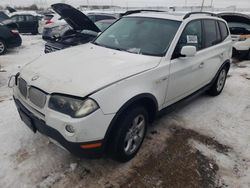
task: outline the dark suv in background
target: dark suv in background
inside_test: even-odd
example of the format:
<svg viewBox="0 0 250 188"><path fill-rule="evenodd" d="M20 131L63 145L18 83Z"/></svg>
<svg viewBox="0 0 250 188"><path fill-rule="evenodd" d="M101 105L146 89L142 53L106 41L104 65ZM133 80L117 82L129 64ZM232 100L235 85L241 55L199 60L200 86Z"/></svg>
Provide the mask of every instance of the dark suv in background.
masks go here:
<svg viewBox="0 0 250 188"><path fill-rule="evenodd" d="M6 21L0 22L0 55L2 55L6 53L9 48L17 47L21 45L22 41L21 37L20 36L18 31L18 27L17 24L10 20L4 20Z"/></svg>
<svg viewBox="0 0 250 188"><path fill-rule="evenodd" d="M19 13L21 14L16 14L12 16L11 15L11 20L15 21L18 25L19 32L21 33L25 33L38 34L39 20L39 16L34 15L30 14L25 14Z"/></svg>

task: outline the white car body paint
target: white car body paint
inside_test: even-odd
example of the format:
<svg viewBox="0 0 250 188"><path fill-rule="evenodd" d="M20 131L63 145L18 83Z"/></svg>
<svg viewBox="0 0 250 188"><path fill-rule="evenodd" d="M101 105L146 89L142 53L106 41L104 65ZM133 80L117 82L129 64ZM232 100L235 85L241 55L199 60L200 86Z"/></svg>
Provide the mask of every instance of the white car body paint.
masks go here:
<svg viewBox="0 0 250 188"><path fill-rule="evenodd" d="M238 41L234 43L233 47L238 51L246 51L250 50L250 38L249 38L244 41Z"/></svg>
<svg viewBox="0 0 250 188"><path fill-rule="evenodd" d="M231 58L232 48L230 36L221 43L199 51L194 57L182 58L171 60L172 55L179 38L187 23L196 19L211 19L223 21L222 19L214 17L201 15L193 15L183 21L183 16L177 16L165 14L145 13L131 15L133 16L150 17L182 21L181 25L164 57L156 57L130 53L101 47L90 43L71 48L46 55L25 66L20 73L20 77L26 81L28 86L32 85L48 93L47 98L47 102L44 108L40 109L30 102L29 100L22 97L17 87L14 88L14 97L20 101L29 110L37 116L45 121L47 125L51 126L60 132L66 140L73 142L84 142L104 139L107 130L114 116L125 103L137 95L148 93L155 97L157 101L159 110L172 104L187 96L211 82L219 69L223 63ZM81 97L88 97L94 99L98 104L100 109L83 118L76 119L48 108L48 101L52 93L59 93ZM75 135L70 135L64 130L67 124L72 125L76 131ZM32 81L34 76L39 76L38 80Z"/></svg>

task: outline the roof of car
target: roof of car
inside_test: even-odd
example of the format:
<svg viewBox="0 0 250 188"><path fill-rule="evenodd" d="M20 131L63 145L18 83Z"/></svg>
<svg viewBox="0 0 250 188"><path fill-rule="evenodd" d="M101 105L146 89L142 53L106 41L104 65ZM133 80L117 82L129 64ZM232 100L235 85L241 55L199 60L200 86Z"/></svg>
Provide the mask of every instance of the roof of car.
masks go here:
<svg viewBox="0 0 250 188"><path fill-rule="evenodd" d="M10 16L21 15L26 15L39 16L39 14L38 14L34 11L16 11L18 12L14 12L10 14Z"/></svg>
<svg viewBox="0 0 250 188"><path fill-rule="evenodd" d="M127 15L127 17L144 17L155 18L166 19L179 21L183 21L185 19L186 14L184 13L178 13L162 12L143 12L139 13ZM190 17L191 18L204 18L202 19L211 18L215 18L219 19L219 17L211 16L213 15L208 15L204 13L196 13L191 15L187 17L186 18Z"/></svg>

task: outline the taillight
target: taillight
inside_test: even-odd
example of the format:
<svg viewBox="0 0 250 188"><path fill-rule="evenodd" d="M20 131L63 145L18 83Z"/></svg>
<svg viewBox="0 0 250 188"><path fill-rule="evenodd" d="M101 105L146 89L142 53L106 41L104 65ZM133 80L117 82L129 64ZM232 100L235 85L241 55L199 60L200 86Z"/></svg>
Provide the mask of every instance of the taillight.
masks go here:
<svg viewBox="0 0 250 188"><path fill-rule="evenodd" d="M49 20L45 22L46 25L49 24L53 23L53 21Z"/></svg>
<svg viewBox="0 0 250 188"><path fill-rule="evenodd" d="M238 40L242 41L246 41L245 40L250 38L250 35L240 35L240 39Z"/></svg>
<svg viewBox="0 0 250 188"><path fill-rule="evenodd" d="M10 31L14 34L19 34L19 31L17 29L13 29Z"/></svg>

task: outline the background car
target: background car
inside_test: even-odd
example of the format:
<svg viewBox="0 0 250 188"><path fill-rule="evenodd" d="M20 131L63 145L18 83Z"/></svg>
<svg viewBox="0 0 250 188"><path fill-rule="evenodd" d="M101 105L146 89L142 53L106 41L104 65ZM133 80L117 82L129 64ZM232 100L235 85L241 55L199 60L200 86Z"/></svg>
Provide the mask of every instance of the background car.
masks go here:
<svg viewBox="0 0 250 188"><path fill-rule="evenodd" d="M73 28L67 23L66 23L64 19L60 18L62 17L58 15L56 18L52 18L51 23L45 25L43 29L43 31L42 38L47 41L50 40L55 40L58 38L71 35L75 33ZM101 20L113 20L118 19L118 15L114 14L104 13L95 13L91 12L86 14L90 19L94 23ZM80 12L82 11L77 10ZM55 19L58 18L57 20Z"/></svg>
<svg viewBox="0 0 250 188"><path fill-rule="evenodd" d="M22 40L18 32L17 28L18 28L17 24L10 20L6 20L1 23L0 24L0 55L2 55L6 53L9 48L17 47L21 45L22 41Z"/></svg>
<svg viewBox="0 0 250 188"><path fill-rule="evenodd" d="M120 16L116 14L106 13L100 13L90 12L92 13L87 13L87 15L90 19L91 21L96 22L102 20L112 20L120 18L118 17Z"/></svg>
<svg viewBox="0 0 250 188"><path fill-rule="evenodd" d="M80 32L77 32L71 35L65 36L55 41L49 41L45 44L45 48L44 52L46 53L50 53L55 51L60 50L74 46L87 43L91 41L97 37L98 33L94 31L86 30L84 30ZM102 20L95 23L95 24L100 30L100 32L104 31L106 29L117 20Z"/></svg>
<svg viewBox="0 0 250 188"><path fill-rule="evenodd" d="M0 11L0 22L4 21L5 20L9 19L9 17L4 11Z"/></svg>
<svg viewBox="0 0 250 188"><path fill-rule="evenodd" d="M233 56L242 60L245 59L250 59L250 16L245 14L237 13L220 13L222 14L218 14L225 20L226 20L229 26L229 27L233 42L234 42L233 47Z"/></svg>
<svg viewBox="0 0 250 188"><path fill-rule="evenodd" d="M116 19L104 20L100 21L96 24L91 21L88 17L80 11L69 5L63 4L54 4L56 5L52 5L52 7L60 16L64 18L67 23L71 28L71 30L72 34L61 37L56 37L56 39L54 40L48 41L45 45L45 53L48 53L66 48L86 43L91 41L97 36L99 32L101 32L114 22L116 21Z"/></svg>
<svg viewBox="0 0 250 188"><path fill-rule="evenodd" d="M43 19L39 20L39 24L38 31L41 35L42 34L44 26L53 22L52 21L53 17L55 17L55 14L46 14L41 18Z"/></svg>
<svg viewBox="0 0 250 188"><path fill-rule="evenodd" d="M34 34L34 35L38 33L39 17L39 15L30 13L31 12L16 12L12 14L10 18L18 24L18 28L20 33L30 33Z"/></svg>
<svg viewBox="0 0 250 188"><path fill-rule="evenodd" d="M101 31L102 32L107 29L110 25L114 23L117 19L110 19L106 20L102 20L95 22L95 24Z"/></svg>

